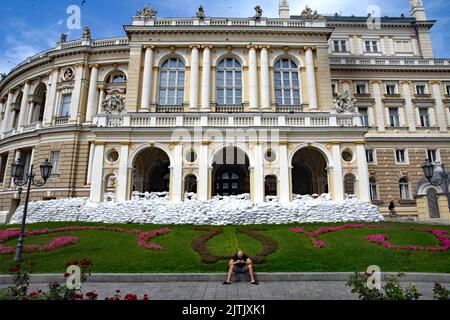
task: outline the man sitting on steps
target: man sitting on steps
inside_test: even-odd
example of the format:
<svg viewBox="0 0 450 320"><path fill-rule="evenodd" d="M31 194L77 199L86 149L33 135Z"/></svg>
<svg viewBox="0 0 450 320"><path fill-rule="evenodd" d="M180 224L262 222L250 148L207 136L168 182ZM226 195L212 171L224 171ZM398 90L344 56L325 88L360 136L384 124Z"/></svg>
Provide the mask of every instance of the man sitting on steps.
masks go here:
<svg viewBox="0 0 450 320"><path fill-rule="evenodd" d="M222 284L227 285L231 285L231 280L233 273L238 274L242 274L249 273L252 286L253 285L258 285L258 282L254 279L253 263L251 259L240 249L236 255L232 257L229 263L230 268L228 273L227 280Z"/></svg>

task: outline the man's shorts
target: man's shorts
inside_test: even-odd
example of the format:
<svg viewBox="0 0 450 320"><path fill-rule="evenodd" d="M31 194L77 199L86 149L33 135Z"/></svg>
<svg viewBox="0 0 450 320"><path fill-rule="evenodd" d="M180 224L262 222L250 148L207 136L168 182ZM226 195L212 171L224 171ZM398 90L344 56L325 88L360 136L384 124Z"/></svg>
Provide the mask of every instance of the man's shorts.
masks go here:
<svg viewBox="0 0 450 320"><path fill-rule="evenodd" d="M243 274L248 273L248 270L249 272L248 266L235 266L234 272L238 274Z"/></svg>

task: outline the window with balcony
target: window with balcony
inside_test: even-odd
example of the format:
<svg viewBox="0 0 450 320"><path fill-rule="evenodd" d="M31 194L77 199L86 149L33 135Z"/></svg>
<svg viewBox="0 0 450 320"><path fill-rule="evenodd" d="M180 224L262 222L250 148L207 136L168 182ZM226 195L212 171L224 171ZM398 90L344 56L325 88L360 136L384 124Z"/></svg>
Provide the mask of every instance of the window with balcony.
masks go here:
<svg viewBox="0 0 450 320"><path fill-rule="evenodd" d="M217 74L217 105L242 105L242 68L241 63L237 60L233 58L227 58L218 63Z"/></svg>
<svg viewBox="0 0 450 320"><path fill-rule="evenodd" d="M161 66L160 75L159 90L159 94L158 105L182 105L184 101L185 73L185 66L184 62L177 58L170 58Z"/></svg>
<svg viewBox="0 0 450 320"><path fill-rule="evenodd" d="M370 164L374 164L376 162L375 159L375 151L372 149L367 149L366 152L367 163Z"/></svg>
<svg viewBox="0 0 450 320"><path fill-rule="evenodd" d="M347 41L345 40L334 40L333 43L333 48L334 52L339 53L346 53L347 51Z"/></svg>
<svg viewBox="0 0 450 320"><path fill-rule="evenodd" d="M275 93L276 101L277 105L301 105L300 96L300 88L298 67L296 63L289 59L281 59L276 62L274 66L275 70Z"/></svg>
<svg viewBox="0 0 450 320"><path fill-rule="evenodd" d="M368 53L379 53L379 41L375 40L366 40L365 43L365 52Z"/></svg>
<svg viewBox="0 0 450 320"><path fill-rule="evenodd" d="M397 86L394 84L386 84L386 95L396 95L397 93Z"/></svg>
<svg viewBox="0 0 450 320"><path fill-rule="evenodd" d="M358 108L358 111L361 116L362 121L362 125L368 127L370 126L369 119L368 108Z"/></svg>
<svg viewBox="0 0 450 320"><path fill-rule="evenodd" d="M60 108L59 117L68 117L70 116L71 102L72 98L72 94L71 93L69 94L63 94L61 98L61 103Z"/></svg>
<svg viewBox="0 0 450 320"><path fill-rule="evenodd" d="M404 177L405 178L400 179L399 184L400 190L400 194L401 200L411 200L411 196L410 192L409 183L408 179Z"/></svg>
<svg viewBox="0 0 450 320"><path fill-rule="evenodd" d="M430 127L430 121L429 112L428 108L421 108L419 109L420 125L423 127Z"/></svg>
<svg viewBox="0 0 450 320"><path fill-rule="evenodd" d="M54 175L60 174L59 173L60 153L60 151L52 151L50 157L50 161L53 167L52 170L51 174Z"/></svg>
<svg viewBox="0 0 450 320"><path fill-rule="evenodd" d="M435 163L438 161L437 152L437 150L433 149L428 149L427 152L427 158L430 162Z"/></svg>
<svg viewBox="0 0 450 320"><path fill-rule="evenodd" d="M389 121L390 127L399 127L400 125L399 113L398 108L389 108Z"/></svg>
<svg viewBox="0 0 450 320"><path fill-rule="evenodd" d="M360 83L356 84L356 94L361 95L369 94L368 93L368 87L366 83Z"/></svg>
<svg viewBox="0 0 450 320"><path fill-rule="evenodd" d="M397 150L395 151L396 159L396 163L399 164L403 164L407 163L407 157L406 150Z"/></svg>

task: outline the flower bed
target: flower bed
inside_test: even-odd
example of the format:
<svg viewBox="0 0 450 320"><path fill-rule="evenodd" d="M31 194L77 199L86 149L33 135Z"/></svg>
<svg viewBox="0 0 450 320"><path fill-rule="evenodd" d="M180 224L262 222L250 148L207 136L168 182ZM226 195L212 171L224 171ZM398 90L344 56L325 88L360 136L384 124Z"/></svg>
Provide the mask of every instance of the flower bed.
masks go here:
<svg viewBox="0 0 450 320"><path fill-rule="evenodd" d="M423 228L405 227L392 227L372 225L354 224L346 224L346 225L331 227L325 227L317 229L313 231L307 231L302 228L298 227L290 229L292 232L305 234L310 240L315 248L324 248L328 245L323 241L317 238L323 234L349 229L361 229L365 228L370 229L382 229L401 230L432 233L439 241L440 245L438 246L429 246L407 245L395 245L388 241L389 237L387 234L373 234L365 237L364 239L368 241L382 245L386 248L393 250L427 251L433 252L448 251L450 248L450 240L447 230Z"/></svg>
<svg viewBox="0 0 450 320"><path fill-rule="evenodd" d="M163 250L162 246L158 244L150 243L148 241L154 238L171 232L172 230L166 228L158 230L153 230L149 232L143 232L132 228L132 230L114 227L92 227L88 226L84 227L79 227L76 226L72 227L66 227L51 229L46 229L27 231L25 233L25 237L29 237L57 233L79 231L104 231L124 233L132 235L133 234L137 235L137 246L150 250ZM47 244L42 246L34 245L25 245L23 250L28 253L37 252L43 252L56 250L79 242L79 237L71 235L67 236L55 237ZM0 231L0 254L13 254L17 250L13 247L3 245L3 243L9 240L19 238L20 229L7 229L9 230Z"/></svg>

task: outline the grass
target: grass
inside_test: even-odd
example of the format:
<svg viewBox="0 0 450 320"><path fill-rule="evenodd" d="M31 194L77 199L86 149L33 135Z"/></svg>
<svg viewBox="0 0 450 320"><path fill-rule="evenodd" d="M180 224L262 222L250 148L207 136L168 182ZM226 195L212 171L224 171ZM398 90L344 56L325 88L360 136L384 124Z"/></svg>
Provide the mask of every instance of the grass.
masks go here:
<svg viewBox="0 0 450 320"><path fill-rule="evenodd" d="M278 250L267 258L266 263L256 266L256 270L262 272L344 272L363 271L370 265L379 265L384 272L429 272L450 273L450 252L421 252L393 251L362 239L369 234L387 233L394 244L411 244L427 246L439 244L432 234L423 232L379 229L352 229L321 235L320 239L327 243L327 247L323 249L314 248L306 236L288 231L291 227L298 226L311 230L331 224L315 224L313 225L279 225L261 226L268 230L259 232L278 241ZM34 262L33 273L63 273L67 262L74 259L88 258L94 262L94 273L164 273L187 272L224 272L227 268L227 260L212 264L203 264L199 255L191 247L192 240L205 232L195 230L194 226L169 226L174 232L150 240L164 246L164 252L152 251L136 246L136 236L113 232L99 231L79 231L37 236L25 239L27 244L45 244L58 235L75 235L81 238L79 243L54 251L43 253L24 253L24 261ZM223 233L213 238L207 243L207 247L213 254L231 256L238 249L243 249L251 256L255 255L263 248L257 240L236 232L237 226L228 226L223 228ZM81 223L46 223L29 225L27 230L70 226L101 225ZM10 267L14 266L13 255L0 255L0 274L7 274ZM116 225L125 228L145 231L167 227L153 225ZM5 245L15 246L17 239L6 241ZM383 223L379 225L406 226L403 224ZM449 226L440 226L434 228L450 230ZM0 231L11 227L1 226Z"/></svg>

